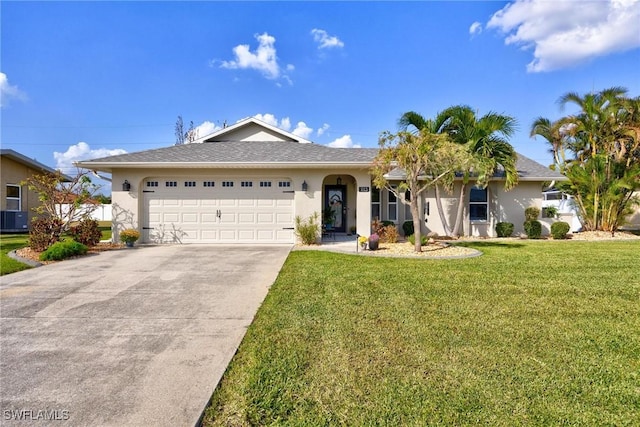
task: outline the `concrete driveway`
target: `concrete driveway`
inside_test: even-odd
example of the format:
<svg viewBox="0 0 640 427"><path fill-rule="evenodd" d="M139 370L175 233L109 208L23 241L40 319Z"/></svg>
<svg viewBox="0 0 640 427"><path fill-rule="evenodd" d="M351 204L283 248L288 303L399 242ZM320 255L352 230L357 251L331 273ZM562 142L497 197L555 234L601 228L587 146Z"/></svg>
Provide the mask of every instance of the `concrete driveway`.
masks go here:
<svg viewBox="0 0 640 427"><path fill-rule="evenodd" d="M194 426L290 251L290 246L247 246L175 245L116 250L15 273L0 278L0 425L117 426Z"/></svg>

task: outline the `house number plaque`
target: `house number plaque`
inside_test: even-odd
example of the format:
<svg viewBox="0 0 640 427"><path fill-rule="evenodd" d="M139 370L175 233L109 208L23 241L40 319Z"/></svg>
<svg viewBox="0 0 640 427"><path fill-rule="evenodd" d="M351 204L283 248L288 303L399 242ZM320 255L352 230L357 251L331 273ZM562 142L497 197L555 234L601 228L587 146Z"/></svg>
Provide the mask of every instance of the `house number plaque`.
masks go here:
<svg viewBox="0 0 640 427"><path fill-rule="evenodd" d="M362 186L364 187L359 187L359 192L368 192L370 191L370 187L366 187Z"/></svg>

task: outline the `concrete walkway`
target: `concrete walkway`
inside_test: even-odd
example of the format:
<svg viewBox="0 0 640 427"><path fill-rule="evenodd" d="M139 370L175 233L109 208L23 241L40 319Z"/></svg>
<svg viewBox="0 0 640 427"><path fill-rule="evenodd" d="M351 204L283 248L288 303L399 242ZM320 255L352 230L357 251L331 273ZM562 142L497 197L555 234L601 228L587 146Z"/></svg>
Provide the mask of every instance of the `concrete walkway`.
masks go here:
<svg viewBox="0 0 640 427"><path fill-rule="evenodd" d="M288 254L290 246L246 246L177 245L126 249L106 252L7 275L0 279L0 425L120 426L193 426L197 421Z"/></svg>

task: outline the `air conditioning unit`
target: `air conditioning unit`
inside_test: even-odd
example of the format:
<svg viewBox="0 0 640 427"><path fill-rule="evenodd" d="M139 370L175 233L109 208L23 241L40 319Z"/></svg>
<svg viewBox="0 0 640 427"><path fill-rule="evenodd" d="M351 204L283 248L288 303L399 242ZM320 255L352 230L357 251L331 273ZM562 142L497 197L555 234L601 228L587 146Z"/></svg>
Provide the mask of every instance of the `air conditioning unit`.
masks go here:
<svg viewBox="0 0 640 427"><path fill-rule="evenodd" d="M28 231L28 212L24 211L0 211L0 230L4 232L24 232Z"/></svg>

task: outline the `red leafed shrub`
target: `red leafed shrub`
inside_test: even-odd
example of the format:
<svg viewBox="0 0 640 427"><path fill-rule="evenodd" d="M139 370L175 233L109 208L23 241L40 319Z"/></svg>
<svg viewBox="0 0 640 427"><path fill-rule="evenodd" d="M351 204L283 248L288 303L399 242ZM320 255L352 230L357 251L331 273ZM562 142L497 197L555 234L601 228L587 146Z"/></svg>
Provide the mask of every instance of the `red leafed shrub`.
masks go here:
<svg viewBox="0 0 640 427"><path fill-rule="evenodd" d="M29 245L32 250L39 252L44 251L56 242L60 241L61 231L64 223L59 218L51 217L39 217L32 220L29 238Z"/></svg>
<svg viewBox="0 0 640 427"><path fill-rule="evenodd" d="M76 225L71 227L69 232L73 240L87 246L94 246L99 243L102 235L100 230L98 221L91 219L84 219Z"/></svg>

